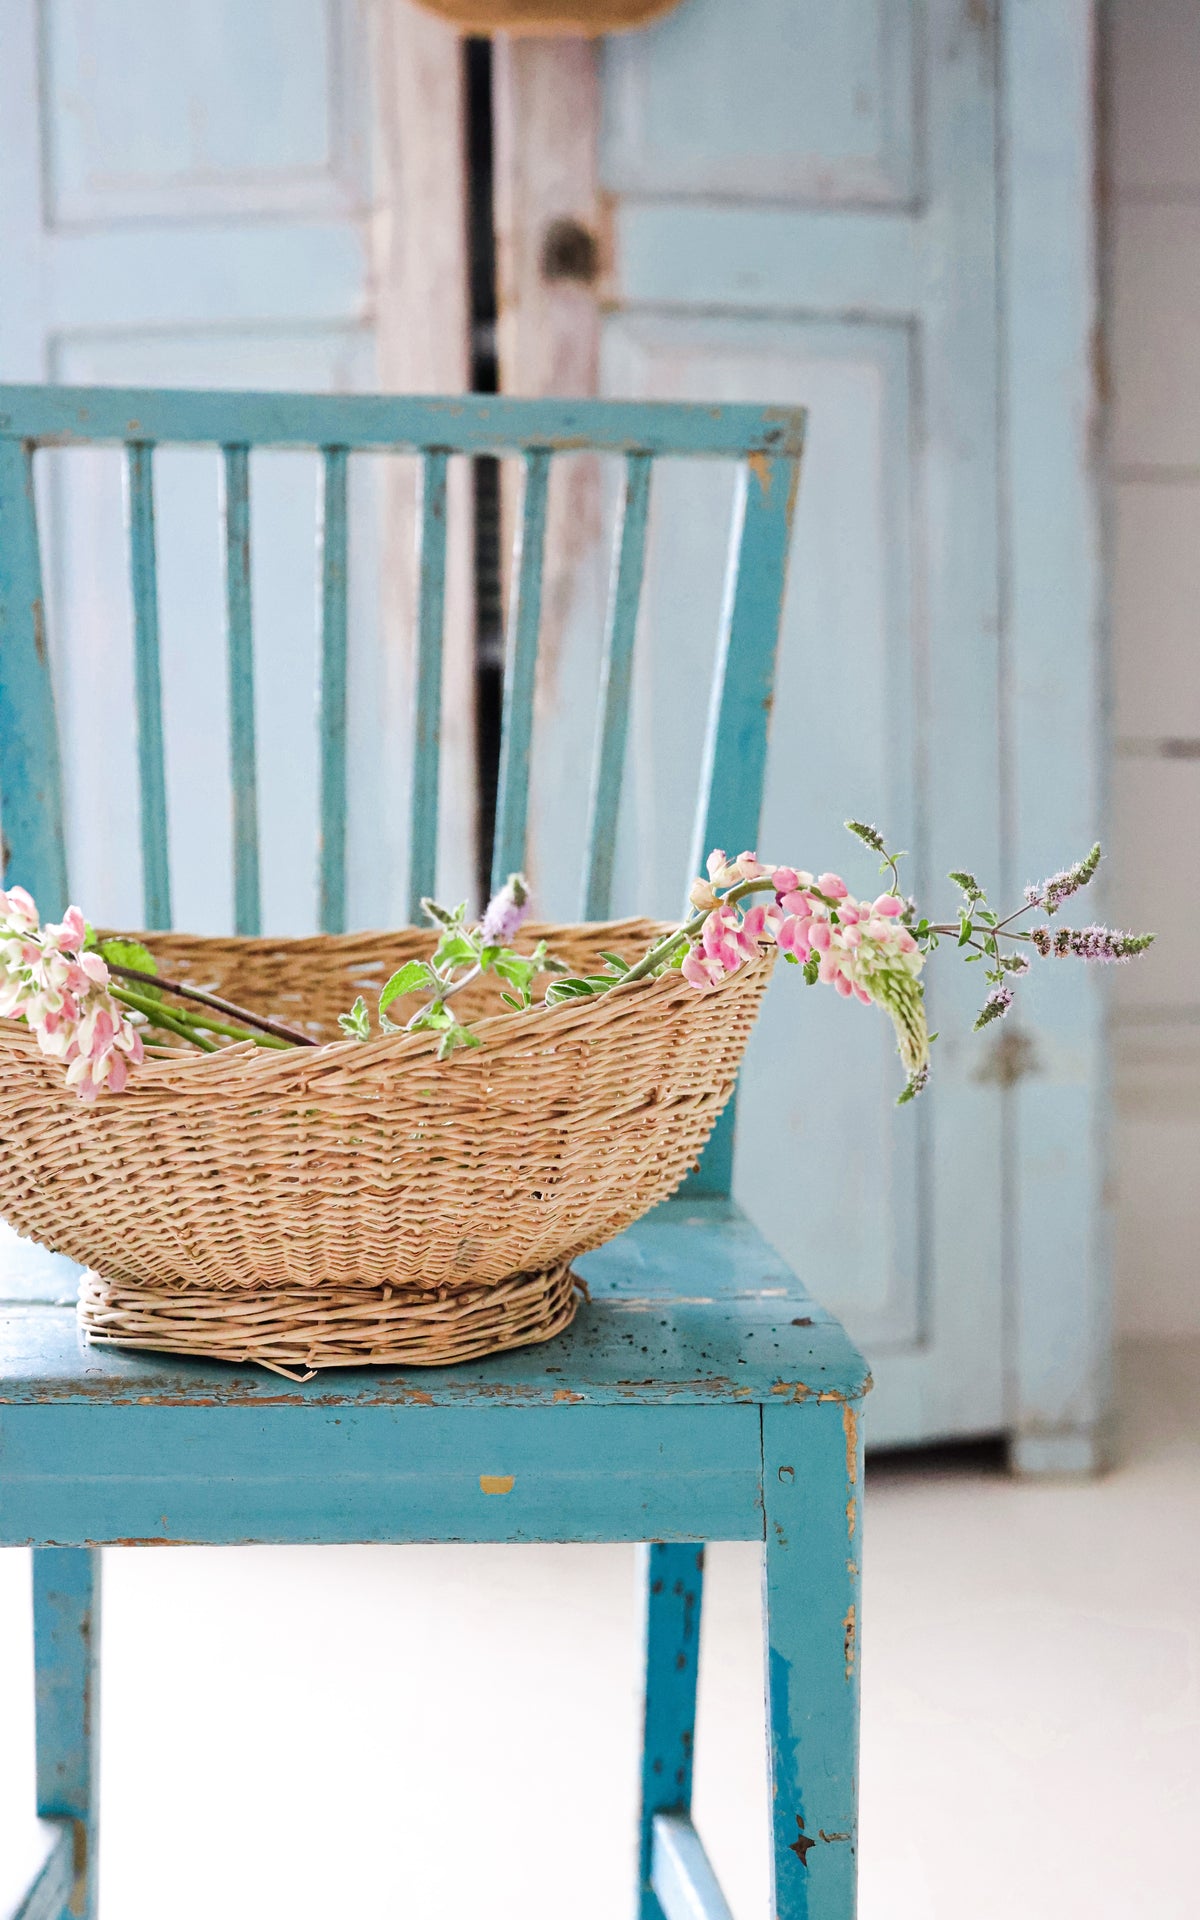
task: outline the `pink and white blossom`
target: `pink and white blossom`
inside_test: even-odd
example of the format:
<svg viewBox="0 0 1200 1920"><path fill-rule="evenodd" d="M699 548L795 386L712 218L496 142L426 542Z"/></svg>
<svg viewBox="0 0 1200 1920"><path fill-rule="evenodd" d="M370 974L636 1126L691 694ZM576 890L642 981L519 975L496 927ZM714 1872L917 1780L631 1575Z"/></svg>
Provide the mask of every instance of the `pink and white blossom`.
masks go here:
<svg viewBox="0 0 1200 1920"><path fill-rule="evenodd" d="M22 1018L33 1032L43 1053L66 1064L66 1081L83 1101L94 1101L102 1091L122 1092L130 1065L140 1064L144 1056L141 1034L131 1018L111 994L109 970L100 954L86 950L87 928L81 909L71 906L61 922L39 927L36 905L23 888L0 892L0 1016Z"/></svg>

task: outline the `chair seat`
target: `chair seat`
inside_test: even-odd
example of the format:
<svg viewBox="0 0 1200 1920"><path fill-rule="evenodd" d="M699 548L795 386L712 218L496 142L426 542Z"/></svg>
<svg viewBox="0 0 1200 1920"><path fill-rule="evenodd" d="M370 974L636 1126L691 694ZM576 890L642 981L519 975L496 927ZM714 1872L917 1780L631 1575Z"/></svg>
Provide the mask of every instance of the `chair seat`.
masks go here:
<svg viewBox="0 0 1200 1920"><path fill-rule="evenodd" d="M0 1542L68 1545L143 1542L763 1538L763 1408L840 1402L852 1443L856 1401L870 1383L865 1364L837 1323L812 1302L778 1256L729 1201L673 1201L579 1264L593 1292L569 1331L550 1343L457 1368L328 1370L301 1384L254 1366L90 1347L80 1337L73 1307L75 1268L10 1239L0 1300Z"/></svg>
<svg viewBox="0 0 1200 1920"><path fill-rule="evenodd" d="M866 1365L837 1322L810 1299L797 1277L733 1203L717 1199L673 1199L576 1265L590 1292L570 1330L551 1342L452 1368L373 1367L322 1371L311 1381L296 1384L255 1366L89 1346L75 1328L74 1295L78 1268L12 1236L0 1248L0 1405L47 1404L194 1406L464 1406L758 1402L818 1395L852 1401L870 1385Z"/></svg>

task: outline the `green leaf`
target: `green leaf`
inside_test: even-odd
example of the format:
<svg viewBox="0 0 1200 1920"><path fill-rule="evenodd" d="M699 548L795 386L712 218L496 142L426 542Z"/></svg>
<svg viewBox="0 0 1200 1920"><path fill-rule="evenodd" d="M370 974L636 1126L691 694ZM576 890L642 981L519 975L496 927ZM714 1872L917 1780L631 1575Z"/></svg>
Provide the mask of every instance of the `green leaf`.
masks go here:
<svg viewBox="0 0 1200 1920"><path fill-rule="evenodd" d="M969 904L984 900L986 896L973 875L963 870L956 870L949 873L948 877L967 897Z"/></svg>
<svg viewBox="0 0 1200 1920"><path fill-rule="evenodd" d="M793 952L785 950L784 956L786 963L793 965L799 965L800 963L797 955Z"/></svg>
<svg viewBox="0 0 1200 1920"><path fill-rule="evenodd" d="M624 975L630 971L630 964L617 954L605 951L600 956L619 974Z"/></svg>
<svg viewBox="0 0 1200 1920"><path fill-rule="evenodd" d="M473 965L477 963L480 951L470 937L456 929L446 929L433 956L432 964L436 968L459 965Z"/></svg>
<svg viewBox="0 0 1200 1920"><path fill-rule="evenodd" d="M503 1002L514 1010L523 1011L528 1004L508 993L502 991L500 996Z"/></svg>
<svg viewBox="0 0 1200 1920"><path fill-rule="evenodd" d="M422 897L420 905L427 918L442 926L450 926L456 923L454 914L429 897Z"/></svg>
<svg viewBox="0 0 1200 1920"><path fill-rule="evenodd" d="M547 1005L559 1004L569 1000L590 997L596 990L589 980L573 975L553 981L547 989L545 999Z"/></svg>
<svg viewBox="0 0 1200 1920"><path fill-rule="evenodd" d="M430 966L423 961L413 960L405 964L394 973L381 991L379 1002L379 1010L381 1014L398 998L417 991L431 991L437 985Z"/></svg>
<svg viewBox="0 0 1200 1920"><path fill-rule="evenodd" d="M963 911L960 915L960 932L958 943L960 947L968 944L973 935L974 928L970 915Z"/></svg>
<svg viewBox="0 0 1200 1920"><path fill-rule="evenodd" d="M531 958L518 955L508 950L498 950L498 955L493 964L494 973L509 985L523 989L533 978L539 970L538 966Z"/></svg>
<svg viewBox="0 0 1200 1920"><path fill-rule="evenodd" d="M445 1060L457 1048L478 1048L482 1043L478 1037L452 1018L439 1044L437 1055L439 1060Z"/></svg>
<svg viewBox="0 0 1200 1920"><path fill-rule="evenodd" d="M157 974L157 964L151 952L139 941L122 938L112 938L99 943L98 951L107 964L150 974ZM161 998L161 989L142 984L142 989L149 998Z"/></svg>
<svg viewBox="0 0 1200 1920"><path fill-rule="evenodd" d="M370 1034L370 1021L365 1001L360 994L356 999L351 1011L338 1017L338 1023L346 1037L367 1040Z"/></svg>
<svg viewBox="0 0 1200 1920"><path fill-rule="evenodd" d="M410 1026L411 1031L430 1030L440 1031L456 1024L453 1014L441 1002L436 1002L421 1010L413 1019Z"/></svg>
<svg viewBox="0 0 1200 1920"><path fill-rule="evenodd" d="M810 955L809 959L804 963L804 976L806 984L811 985L817 984L819 969L819 958L815 955Z"/></svg>

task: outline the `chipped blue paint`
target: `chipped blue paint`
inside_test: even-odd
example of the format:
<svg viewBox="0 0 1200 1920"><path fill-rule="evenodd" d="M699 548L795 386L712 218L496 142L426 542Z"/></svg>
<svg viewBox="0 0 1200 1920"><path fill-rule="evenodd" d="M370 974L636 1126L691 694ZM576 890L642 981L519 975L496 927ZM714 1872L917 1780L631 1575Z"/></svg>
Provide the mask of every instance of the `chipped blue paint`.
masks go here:
<svg viewBox="0 0 1200 1920"><path fill-rule="evenodd" d="M324 933L345 931L346 876L345 869L347 786L346 753L347 695L347 605L348 585L347 448L339 446L324 449L322 491L320 617L321 645L319 922Z"/></svg>
<svg viewBox="0 0 1200 1920"><path fill-rule="evenodd" d="M585 848L585 873L582 919L601 920L610 916L618 814L626 750L634 646L643 577L652 462L647 454L628 454L602 659L598 724Z"/></svg>
<svg viewBox="0 0 1200 1920"><path fill-rule="evenodd" d="M68 903L59 743L47 646L41 564L32 470L32 450L13 438L0 438L0 745L0 830L3 836L3 885L22 884L32 893L47 916L61 913Z"/></svg>
<svg viewBox="0 0 1200 1920"><path fill-rule="evenodd" d="M35 1666L37 1811L41 1817L70 1821L73 1826L74 1885L69 1912L91 1920L96 1898L96 1812L98 1792L100 1553L41 1547L32 1555Z"/></svg>
<svg viewBox="0 0 1200 1920"><path fill-rule="evenodd" d="M127 505L129 529L131 594L134 620L134 651L144 919L147 929L164 929L172 925L168 849L153 478L153 448L145 443L132 443L127 450Z"/></svg>
<svg viewBox="0 0 1200 1920"><path fill-rule="evenodd" d="M418 539L418 598L415 718L409 852L408 914L411 924L422 923L421 900L436 892L440 731L447 533L447 454L439 449L427 452L422 463L421 503Z"/></svg>
<svg viewBox="0 0 1200 1920"><path fill-rule="evenodd" d="M740 468L691 862L689 872L703 874L707 853L718 847L733 854L757 848L767 751L777 645L799 468L791 460L758 458ZM736 1095L720 1115L688 1186L695 1193L728 1194L732 1185Z"/></svg>
<svg viewBox="0 0 1200 1920"><path fill-rule="evenodd" d="M525 863L526 829L542 587L550 456L544 448L526 452L520 526L514 556L512 598L506 644L501 745L492 868L492 892L502 887L509 873L522 869Z"/></svg>
<svg viewBox="0 0 1200 1920"><path fill-rule="evenodd" d="M261 931L254 662L252 624L249 467L249 447L244 443L224 446L224 537L229 700L230 767L233 799L234 923L236 933L253 936Z"/></svg>
<svg viewBox="0 0 1200 1920"><path fill-rule="evenodd" d="M795 1402L781 1397L763 1408L763 1476L766 1534L766 1626L775 1920L847 1920L855 1913L858 1804L857 1774L862 1515L862 1435L855 1404L819 1396Z"/></svg>
<svg viewBox="0 0 1200 1920"><path fill-rule="evenodd" d="M721 405L469 396L439 398L200 391L0 385L0 435L45 444L146 441L217 445L241 442L278 447L309 448L338 445L393 451L440 447L467 454L593 450L737 459L764 453L798 461L804 444L804 410L789 406Z"/></svg>
<svg viewBox="0 0 1200 1920"><path fill-rule="evenodd" d="M665 1812L688 1814L691 1807L701 1606L703 1589L704 1546L699 1542L671 1546L660 1541L642 1547L639 1568L645 1645L638 1886L639 1920L662 1920L662 1908L653 1885L656 1817Z"/></svg>

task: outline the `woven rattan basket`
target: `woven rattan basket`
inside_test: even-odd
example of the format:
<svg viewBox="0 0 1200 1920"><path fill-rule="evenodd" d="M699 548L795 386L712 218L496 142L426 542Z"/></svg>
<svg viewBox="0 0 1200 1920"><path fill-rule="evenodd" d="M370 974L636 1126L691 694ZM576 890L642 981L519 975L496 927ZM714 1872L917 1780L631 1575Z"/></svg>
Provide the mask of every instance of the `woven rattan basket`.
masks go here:
<svg viewBox="0 0 1200 1920"><path fill-rule="evenodd" d="M163 974L303 1027L327 1045L274 1052L236 1043L206 1056L187 1050L147 1058L122 1094L81 1105L24 1025L0 1020L0 1211L19 1231L88 1266L79 1311L91 1340L303 1369L369 1362L444 1365L552 1337L571 1322L577 1301L571 1260L617 1233L679 1185L728 1098L772 966L767 951L711 993L696 993L677 972L557 1008L478 1016L497 1002L494 985L466 989L456 1004L483 1043L437 1063L434 1036L394 1034L363 1042L341 1040L336 1020L361 990L371 999L394 967L433 948L428 930L285 941L148 935ZM574 968L596 967L602 949L637 956L660 929L644 920L530 929Z"/></svg>

